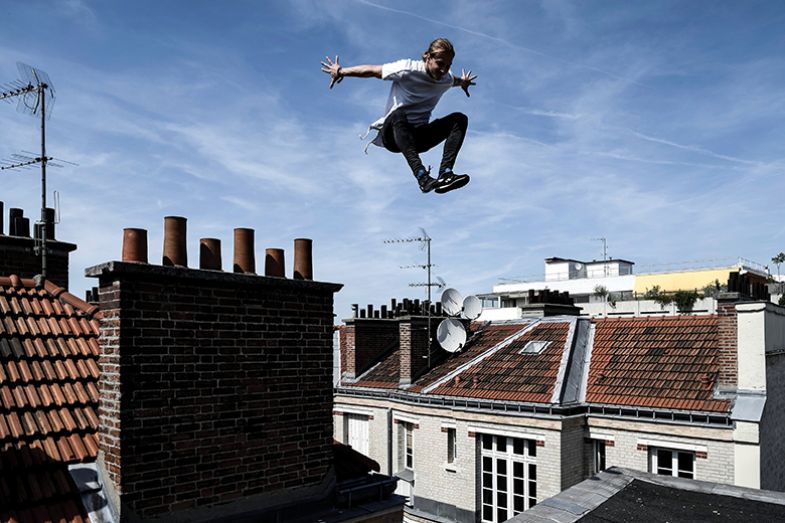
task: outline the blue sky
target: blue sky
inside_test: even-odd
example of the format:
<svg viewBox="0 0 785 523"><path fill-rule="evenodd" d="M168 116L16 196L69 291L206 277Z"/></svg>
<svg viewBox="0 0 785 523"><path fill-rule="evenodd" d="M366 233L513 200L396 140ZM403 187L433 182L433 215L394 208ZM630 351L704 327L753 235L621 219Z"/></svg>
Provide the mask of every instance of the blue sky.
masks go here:
<svg viewBox="0 0 785 523"><path fill-rule="evenodd" d="M433 239L434 273L465 293L489 291L499 278L538 278L545 257L602 258L599 236L607 238L610 255L636 261L638 273L686 260L705 265L742 256L765 264L785 247L785 153L785 6L782 2L446 1L139 1L129 2L10 0L0 4L0 82L16 79L17 60L47 70L57 90L57 102L48 125L48 153L80 165L50 171L49 188L60 192L62 208L57 238L80 245L71 260L72 291L80 295L95 281L83 277L83 268L120 257L123 227L148 228L150 260L160 264L164 215L187 216L190 266L198 266L198 238L222 238L224 267L231 268L233 227L254 227L259 261L266 247L285 247L290 275L294 237L313 237L315 279L346 284L336 298L336 314L347 317L351 303L383 303L391 297L423 296L407 284L425 280L424 272L399 267L424 262L424 253L413 244L386 245L384 239L416 236L423 226ZM469 116L469 133L455 169L473 175L469 187L446 195L421 195L402 157L373 147L366 156L359 136L382 112L389 85L381 80L348 78L331 91L318 63L326 54L339 55L344 66L416 58L437 35L451 38L457 50L454 71L464 67L480 75L469 99L458 88L446 93L434 116L460 110ZM2 103L0 111L0 157L38 146L37 121ZM37 172L3 172L1 200L36 217L40 198ZM438 166L440 149L424 155L425 163Z"/></svg>

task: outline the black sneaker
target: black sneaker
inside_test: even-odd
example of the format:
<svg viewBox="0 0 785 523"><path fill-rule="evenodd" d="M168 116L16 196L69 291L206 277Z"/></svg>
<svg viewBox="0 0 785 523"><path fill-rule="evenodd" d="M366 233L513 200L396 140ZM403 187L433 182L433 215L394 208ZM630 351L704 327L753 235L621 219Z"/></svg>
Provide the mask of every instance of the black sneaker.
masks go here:
<svg viewBox="0 0 785 523"><path fill-rule="evenodd" d="M448 192L462 187L469 183L470 179L470 176L465 174L455 174L450 172L442 175L436 180L435 192L440 194Z"/></svg>
<svg viewBox="0 0 785 523"><path fill-rule="evenodd" d="M427 193L431 191L439 185L439 181L426 174L418 178L418 183L420 188L423 193Z"/></svg>

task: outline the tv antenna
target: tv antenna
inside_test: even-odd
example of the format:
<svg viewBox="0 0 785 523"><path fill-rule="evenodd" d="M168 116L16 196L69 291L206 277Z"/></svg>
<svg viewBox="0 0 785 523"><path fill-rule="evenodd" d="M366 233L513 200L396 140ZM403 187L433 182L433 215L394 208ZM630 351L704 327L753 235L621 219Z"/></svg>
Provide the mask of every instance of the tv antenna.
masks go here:
<svg viewBox="0 0 785 523"><path fill-rule="evenodd" d="M63 167L57 163L50 163L54 158L46 156L46 121L51 115L55 99L55 90L47 74L43 71L22 63L17 62L20 79L0 85L0 100L10 103L12 99L18 98L17 111L35 116L40 116L41 144L40 154L23 151L23 154L12 154L10 159L0 160L0 170L19 169L29 169L32 165L41 164L41 220L35 224L40 232L40 245L36 242L36 251L41 255L41 276L45 280L47 272L47 252L46 243L49 218L47 214L46 193L46 168L48 164L58 167Z"/></svg>
<svg viewBox="0 0 785 523"><path fill-rule="evenodd" d="M431 261L431 238L424 229L419 227L420 235L418 236L400 239L394 239L384 240L384 244L413 243L419 243L422 249L426 250L426 263L400 267L403 269L414 268L425 269L427 273L427 282L409 283L410 287L426 287L427 303L426 309L427 313L428 351L428 369L431 365L431 348L432 344L431 327L432 312L431 307L431 291L433 287L442 288L447 285L442 278L436 276L436 283L432 279L431 269L435 266Z"/></svg>
<svg viewBox="0 0 785 523"><path fill-rule="evenodd" d="M465 320L473 320L478 318L482 312L481 301L475 296L471 295L464 298L458 290L452 288L448 288L443 291L441 298L442 309L451 317L443 320L437 328L437 340L440 346L448 352L453 353L457 352L465 345L467 338L467 332L462 322L456 318L460 317Z"/></svg>

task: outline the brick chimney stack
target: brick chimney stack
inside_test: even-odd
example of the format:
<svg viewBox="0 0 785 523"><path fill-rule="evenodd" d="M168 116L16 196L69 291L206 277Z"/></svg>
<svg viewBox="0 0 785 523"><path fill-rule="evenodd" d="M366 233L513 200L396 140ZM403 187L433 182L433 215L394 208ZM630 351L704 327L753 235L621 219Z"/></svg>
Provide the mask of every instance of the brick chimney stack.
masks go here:
<svg viewBox="0 0 785 523"><path fill-rule="evenodd" d="M421 316L409 316L400 320L399 326L400 360L400 385L405 386L412 384L421 374L427 370L428 362L428 318ZM440 319L432 318L431 325L432 333L434 333Z"/></svg>
<svg viewBox="0 0 785 523"><path fill-rule="evenodd" d="M2 226L3 221L0 219L0 275L8 275L15 274L23 278L31 278L41 273L41 258L34 252L35 240L29 235L29 219L22 217L23 211L17 208L10 208L9 213L9 234L5 236ZM47 276L50 281L67 290L69 283L69 255L78 247L74 244L54 240L54 223L47 232L47 246L49 250L47 258ZM0 201L0 214L4 205ZM47 209L47 216L51 214Z"/></svg>
<svg viewBox="0 0 785 523"><path fill-rule="evenodd" d="M86 275L98 278L101 319L100 438L99 466L112 506L122 521L208 521L253 513L273 514L287 503L306 504L325 497L332 481L332 359L333 295L342 285L328 283L116 261L86 269Z"/></svg>
<svg viewBox="0 0 785 523"><path fill-rule="evenodd" d="M349 380L356 379L363 373L384 354L398 347L399 334L398 319L351 318L346 320L341 333L342 365L342 377Z"/></svg>

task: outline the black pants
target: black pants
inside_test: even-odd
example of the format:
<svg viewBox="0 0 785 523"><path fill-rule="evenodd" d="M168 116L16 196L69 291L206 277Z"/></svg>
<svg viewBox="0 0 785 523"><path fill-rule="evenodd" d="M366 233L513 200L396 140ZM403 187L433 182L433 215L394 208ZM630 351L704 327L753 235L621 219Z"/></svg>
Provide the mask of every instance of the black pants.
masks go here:
<svg viewBox="0 0 785 523"><path fill-rule="evenodd" d="M439 173L443 172L446 168L452 169L464 139L468 124L468 119L465 114L457 112L432 121L424 125L414 126L408 122L404 108L399 108L390 114L385 121L381 130L382 140L386 149L392 152L402 153L414 173L424 167L418 154L429 150L443 141L445 142Z"/></svg>

